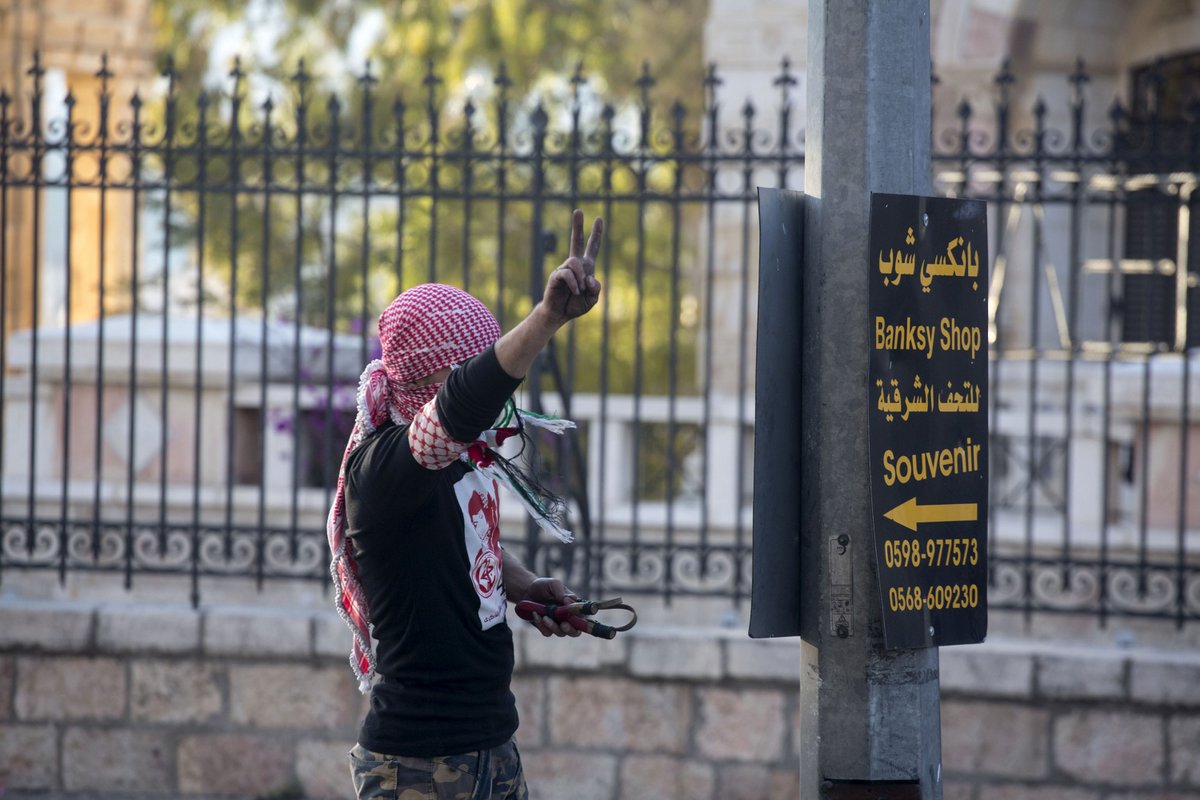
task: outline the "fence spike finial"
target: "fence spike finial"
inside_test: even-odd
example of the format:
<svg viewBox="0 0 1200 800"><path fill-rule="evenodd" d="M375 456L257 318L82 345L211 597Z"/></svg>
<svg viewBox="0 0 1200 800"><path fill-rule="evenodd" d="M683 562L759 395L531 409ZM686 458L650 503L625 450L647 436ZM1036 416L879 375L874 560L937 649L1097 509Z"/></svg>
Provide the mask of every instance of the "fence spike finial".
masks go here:
<svg viewBox="0 0 1200 800"><path fill-rule="evenodd" d="M783 87L786 95L787 87L796 85L797 81L791 71L791 61L789 56L785 55L781 61L780 74L773 79L772 85L775 86Z"/></svg>
<svg viewBox="0 0 1200 800"><path fill-rule="evenodd" d="M717 70L717 66L715 62L709 62L703 81L705 93L705 107L711 113L715 113L717 105L717 90L723 83L723 79L719 77Z"/></svg>
<svg viewBox="0 0 1200 800"><path fill-rule="evenodd" d="M1010 87L1015 83L1016 79L1011 69L1011 64L1010 59L1006 58L1002 62L1000 70L993 79L993 82L997 87L999 91L1001 104L1008 105Z"/></svg>
<svg viewBox="0 0 1200 800"><path fill-rule="evenodd" d="M306 70L305 60L302 56L298 61L297 69L289 78L295 84L303 102L303 100L307 92L307 88L312 79L311 75Z"/></svg>
<svg viewBox="0 0 1200 800"><path fill-rule="evenodd" d="M405 117L407 108L403 97L396 97L391 104L391 123L395 139L395 146L398 151L403 151L405 140Z"/></svg>
<svg viewBox="0 0 1200 800"><path fill-rule="evenodd" d="M77 103L77 98L73 90L69 89L64 99L63 104L69 111L74 108Z"/></svg>
<svg viewBox="0 0 1200 800"><path fill-rule="evenodd" d="M1070 83L1077 87L1087 83L1091 80L1090 75L1087 73L1085 63L1082 57L1077 57L1075 62L1074 69L1067 79Z"/></svg>
<svg viewBox="0 0 1200 800"><path fill-rule="evenodd" d="M535 133L539 137L544 134L548 126L548 114L542 101L541 102L540 98L531 116L531 121L534 127Z"/></svg>
<svg viewBox="0 0 1200 800"><path fill-rule="evenodd" d="M1083 103L1083 88L1091 79L1085 68L1085 63L1082 57L1077 57L1073 71L1068 77L1068 81L1072 88L1072 105L1077 108L1081 107Z"/></svg>
<svg viewBox="0 0 1200 800"><path fill-rule="evenodd" d="M964 96L957 108L957 115L964 123L969 120L973 113L973 108L968 98Z"/></svg>
<svg viewBox="0 0 1200 800"><path fill-rule="evenodd" d="M717 66L715 62L709 62L703 83L706 88L713 89L723 84L723 79L721 79L717 73Z"/></svg>
<svg viewBox="0 0 1200 800"><path fill-rule="evenodd" d="M798 83L791 71L791 58L785 55L782 59L781 64L781 72L773 81L772 85L780 88L780 98L781 108L786 109L790 107L790 89Z"/></svg>
<svg viewBox="0 0 1200 800"><path fill-rule="evenodd" d="M357 78L357 82L364 92L369 92L373 86L378 83L378 78L372 72L372 63L370 57L364 60L364 72Z"/></svg>
<svg viewBox="0 0 1200 800"><path fill-rule="evenodd" d="M430 87L431 92L438 84L442 83L442 79L437 74L435 68L435 62L432 56L427 59L426 66L426 73L423 79L423 85Z"/></svg>
<svg viewBox="0 0 1200 800"><path fill-rule="evenodd" d="M95 73L95 77L100 78L102 83L102 92L106 89L108 81L113 77L113 73L109 69L108 63L109 59L108 52L104 51L101 55L101 68Z"/></svg>
<svg viewBox="0 0 1200 800"><path fill-rule="evenodd" d="M655 79L652 75L649 61L643 61L641 74L635 82L641 93L644 103L646 102L649 91L656 83Z"/></svg>
<svg viewBox="0 0 1200 800"><path fill-rule="evenodd" d="M167 97L169 98L174 96L178 74L176 67L175 59L173 55L168 55L165 61L164 67L161 74L167 81Z"/></svg>
<svg viewBox="0 0 1200 800"><path fill-rule="evenodd" d="M497 73L493 81L494 85L504 90L512 85L512 81L509 76L507 70L506 62L502 59L498 64Z"/></svg>

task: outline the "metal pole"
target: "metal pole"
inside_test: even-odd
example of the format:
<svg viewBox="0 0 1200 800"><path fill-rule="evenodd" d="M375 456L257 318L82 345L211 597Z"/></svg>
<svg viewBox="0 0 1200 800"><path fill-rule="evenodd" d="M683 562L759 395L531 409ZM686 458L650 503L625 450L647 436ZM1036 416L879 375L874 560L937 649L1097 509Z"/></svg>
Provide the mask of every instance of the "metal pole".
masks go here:
<svg viewBox="0 0 1200 800"><path fill-rule="evenodd" d="M881 604L874 561L868 453L868 248L870 193L931 194L929 0L809 0L805 250L803 317L802 460L803 558L802 567L801 771L802 798L865 797L863 782L871 782L870 797L941 799L938 650L885 650L882 637ZM849 602L848 625L832 620L831 602Z"/></svg>

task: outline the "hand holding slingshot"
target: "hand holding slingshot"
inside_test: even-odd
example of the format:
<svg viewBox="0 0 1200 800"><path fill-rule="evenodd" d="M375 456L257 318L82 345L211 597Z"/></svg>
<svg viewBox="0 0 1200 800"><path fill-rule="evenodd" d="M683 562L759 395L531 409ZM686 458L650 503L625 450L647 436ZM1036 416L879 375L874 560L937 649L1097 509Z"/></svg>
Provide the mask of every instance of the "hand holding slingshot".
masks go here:
<svg viewBox="0 0 1200 800"><path fill-rule="evenodd" d="M524 620L533 621L535 614L565 623L584 633L601 638L613 639L617 633L627 631L637 623L637 614L632 607L622 602L622 598L618 597L610 600L600 601L578 601L567 604L543 603L528 600L519 602L516 606L516 614ZM620 626L611 626L587 618L602 611L616 609L629 612L631 616L628 622Z"/></svg>

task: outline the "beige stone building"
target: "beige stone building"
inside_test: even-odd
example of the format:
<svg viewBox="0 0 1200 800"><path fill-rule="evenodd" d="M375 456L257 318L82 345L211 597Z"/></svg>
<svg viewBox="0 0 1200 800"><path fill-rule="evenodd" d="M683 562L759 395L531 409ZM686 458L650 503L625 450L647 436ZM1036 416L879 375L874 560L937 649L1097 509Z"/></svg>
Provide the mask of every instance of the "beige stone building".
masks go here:
<svg viewBox="0 0 1200 800"><path fill-rule="evenodd" d="M106 87L113 97L108 136L116 138L118 122L129 117L129 100L137 86L153 73L153 40L150 29L149 0L106 0L100 3L83 0L2 0L0 14L0 84L10 97L8 113L15 134L39 117L44 127L51 117L61 117L67 86L75 99L74 116L91 124L91 138L97 138L101 91ZM14 187L7 198L5 270L7 281L4 314L4 334L30 326L34 317L34 270L39 268L38 317L60 317L69 305L63 295L48 301L45 282L58 280L64 294L67 281L61 274L66 264L53 256L62 236L46 237L47 225L65 225L64 215L48 213L46 191ZM129 278L133 253L128 234L134 209L128 193L110 193L103 200L105 226L100 225L102 199L98 188L77 188L70 192L70 247L72 251L69 306L71 321L89 320L99 317L99 283L102 266L106 288L126 285ZM96 182L99 165L97 157L84 154L76 159L73 173L80 181ZM35 166L30 155L16 156L9 167L35 179ZM36 53L41 70L42 108L34 109L36 76L30 73ZM41 162L41 178L52 181L62 178L61 166ZM109 297L118 299L117 304L106 303L105 313L122 311L129 293L112 292ZM108 80L101 75L107 54ZM37 223L43 232L31 237Z"/></svg>

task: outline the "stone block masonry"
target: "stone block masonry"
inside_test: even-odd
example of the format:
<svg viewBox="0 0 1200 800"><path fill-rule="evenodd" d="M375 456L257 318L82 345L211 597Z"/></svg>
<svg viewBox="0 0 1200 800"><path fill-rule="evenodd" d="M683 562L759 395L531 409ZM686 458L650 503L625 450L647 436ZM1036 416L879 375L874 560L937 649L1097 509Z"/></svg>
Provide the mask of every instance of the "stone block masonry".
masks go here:
<svg viewBox="0 0 1200 800"><path fill-rule="evenodd" d="M347 663L349 638L335 612L245 607L180 607L36 603L8 598L0 600L0 795L6 800L25 797L132 798L345 798L351 793L347 755L365 707ZM591 639L547 639L519 622L516 629L518 671L513 682L522 722L518 737L535 800L697 799L790 797L798 786L790 727L796 717L798 682L786 666L795 661L795 642L749 642L742 633L643 629L610 642Z"/></svg>
<svg viewBox="0 0 1200 800"><path fill-rule="evenodd" d="M1200 691L1200 653L1093 646L1066 646L1037 641L944 649L942 653L942 710L943 762L948 798L979 800L1062 798L1069 800L1118 800L1200 798Z"/></svg>
<svg viewBox="0 0 1200 800"><path fill-rule="evenodd" d="M0 599L0 794L4 799L46 797L96 800L190 798L345 798L351 791L346 757L365 706L348 669L341 623L333 612L211 607L201 609L67 604L56 614L52 604ZM518 736L534 800L774 800L799 796L799 643L795 640L750 641L743 632L642 627L612 641L547 639L519 624L516 630L518 670L514 682L522 723ZM1044 642L998 642L941 651L943 768L947 800L1143 800L1200 796L1200 654L1054 646ZM163 630L162 638L146 634L151 623Z"/></svg>

